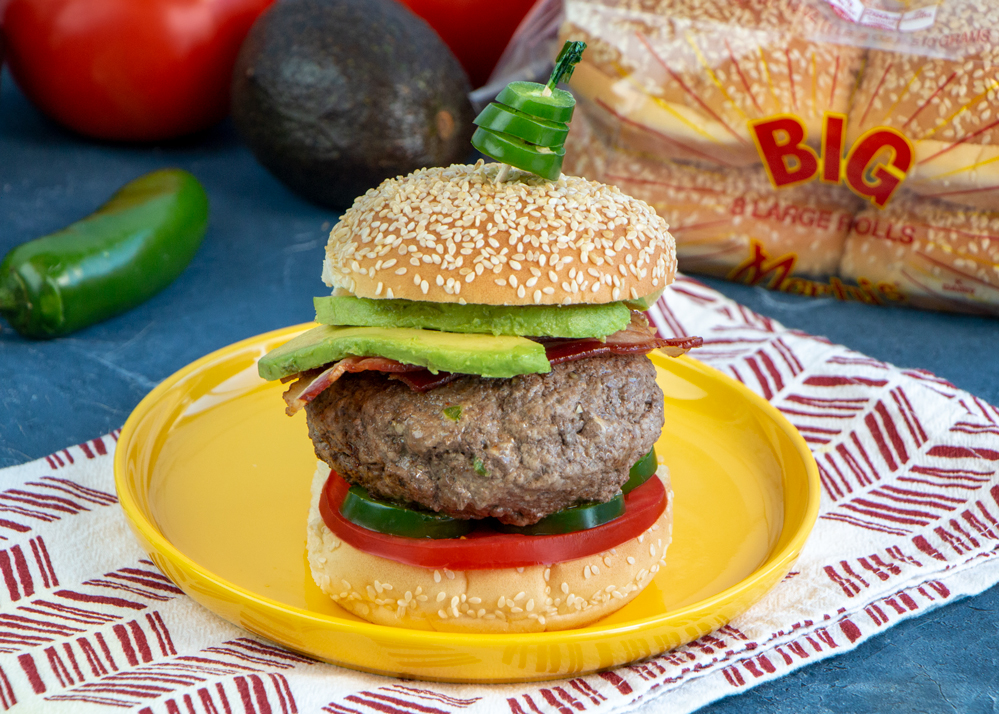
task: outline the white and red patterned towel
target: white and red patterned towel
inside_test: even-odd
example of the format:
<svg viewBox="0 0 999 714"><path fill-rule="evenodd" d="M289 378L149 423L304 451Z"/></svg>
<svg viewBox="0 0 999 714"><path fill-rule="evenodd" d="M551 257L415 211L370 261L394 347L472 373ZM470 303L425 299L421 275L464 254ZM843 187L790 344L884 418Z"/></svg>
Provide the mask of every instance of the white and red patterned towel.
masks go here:
<svg viewBox="0 0 999 714"><path fill-rule="evenodd" d="M999 410L924 371L900 369L763 318L694 281L682 277L655 310L654 319L663 334L705 336L697 358L748 384L782 410L814 449L823 485L821 516L793 573L751 610L714 634L642 664L559 682L493 686L416 683L363 674L312 661L251 636L195 605L157 571L133 540L114 496L111 457L115 434L0 472L0 705L32 712L94 712L126 709L142 714L247 712L357 714L561 714L584 711L613 712L667 704L670 712L685 712L820 659L848 650L886 627L964 595L979 593L999 579Z"/></svg>

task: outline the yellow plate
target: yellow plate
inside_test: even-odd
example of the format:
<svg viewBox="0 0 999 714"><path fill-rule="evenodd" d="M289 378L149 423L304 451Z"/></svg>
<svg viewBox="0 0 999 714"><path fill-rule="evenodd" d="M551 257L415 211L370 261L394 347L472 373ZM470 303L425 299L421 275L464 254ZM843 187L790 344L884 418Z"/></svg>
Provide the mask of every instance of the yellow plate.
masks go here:
<svg viewBox="0 0 999 714"><path fill-rule="evenodd" d="M661 653L718 628L749 607L789 571L817 517L820 479L805 441L776 409L739 383L693 359L652 356L665 397L666 426L656 448L660 461L670 466L675 497L674 539L664 567L650 586L625 608L589 627L569 631L510 635L461 635L379 626L362 621L333 604L312 582L305 556L305 524L315 460L303 416L285 417L280 384L261 380L255 371L258 358L308 326L297 326L254 337L206 356L166 379L137 406L121 432L114 463L118 497L137 537L156 565L192 598L230 622L297 651L344 666L367 671L434 680L492 682L552 679L613 667Z"/></svg>

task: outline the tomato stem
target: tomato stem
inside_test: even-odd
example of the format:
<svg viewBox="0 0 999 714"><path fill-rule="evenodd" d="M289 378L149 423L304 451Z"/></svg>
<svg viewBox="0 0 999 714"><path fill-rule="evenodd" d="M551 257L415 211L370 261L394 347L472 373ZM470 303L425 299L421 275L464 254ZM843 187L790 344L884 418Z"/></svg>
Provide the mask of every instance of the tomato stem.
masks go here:
<svg viewBox="0 0 999 714"><path fill-rule="evenodd" d="M554 68L546 87L546 92L548 96L559 82L568 82L574 70L574 66L581 60L581 56L587 45L582 41L567 41L556 59Z"/></svg>

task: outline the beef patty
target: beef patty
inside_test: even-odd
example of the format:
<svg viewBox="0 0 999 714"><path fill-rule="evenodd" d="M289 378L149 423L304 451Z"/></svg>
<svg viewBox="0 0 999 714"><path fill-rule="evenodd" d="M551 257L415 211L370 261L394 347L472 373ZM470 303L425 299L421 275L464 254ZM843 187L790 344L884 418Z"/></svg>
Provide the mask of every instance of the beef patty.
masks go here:
<svg viewBox="0 0 999 714"><path fill-rule="evenodd" d="M662 393L655 381L655 367L645 355L611 355L573 361L554 366L550 373L524 375L508 379L492 379L469 375L422 394L378 371L344 375L306 407L309 429L318 456L353 484L362 485L375 497L413 504L465 518L495 517L504 523L527 525L576 503L609 500L627 480L630 467L649 450L658 438L664 423Z"/></svg>

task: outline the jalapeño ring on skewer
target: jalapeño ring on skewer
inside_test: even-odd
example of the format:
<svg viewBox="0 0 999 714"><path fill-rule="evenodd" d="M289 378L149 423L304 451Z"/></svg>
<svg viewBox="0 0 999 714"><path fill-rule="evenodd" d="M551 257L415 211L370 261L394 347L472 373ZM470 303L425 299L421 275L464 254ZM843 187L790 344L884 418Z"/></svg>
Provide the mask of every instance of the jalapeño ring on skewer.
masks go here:
<svg viewBox="0 0 999 714"><path fill-rule="evenodd" d="M500 92L495 101L486 107L473 122L478 126L470 141L476 149L495 160L554 181L560 177L564 153L564 143L575 104L575 99L570 92L555 88L558 83L569 79L586 46L583 41L566 42L555 62L555 66L547 84L520 81L511 83Z"/></svg>

